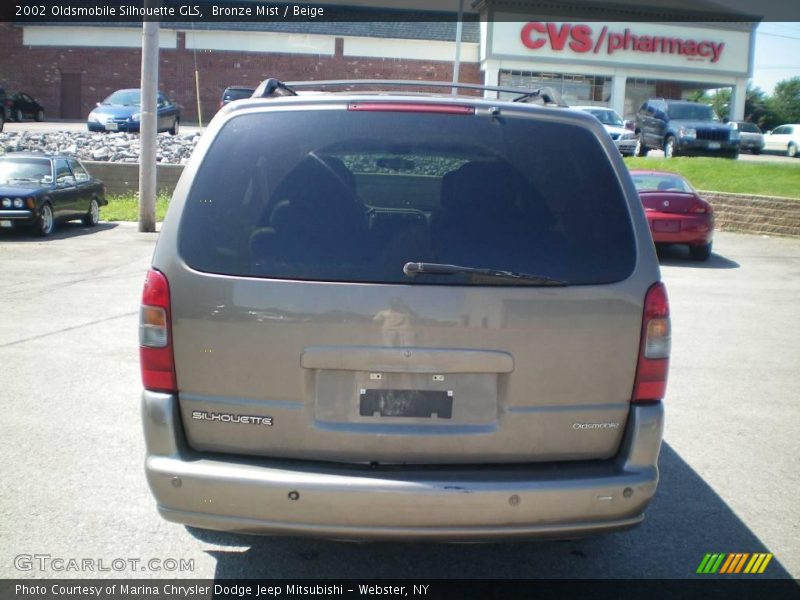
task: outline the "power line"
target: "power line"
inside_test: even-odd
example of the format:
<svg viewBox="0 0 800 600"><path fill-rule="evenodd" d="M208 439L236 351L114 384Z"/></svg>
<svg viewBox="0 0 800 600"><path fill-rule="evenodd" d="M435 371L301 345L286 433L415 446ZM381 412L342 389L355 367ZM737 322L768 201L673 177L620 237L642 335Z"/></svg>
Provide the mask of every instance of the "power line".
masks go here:
<svg viewBox="0 0 800 600"><path fill-rule="evenodd" d="M781 38L796 40L800 40L800 36L791 36L780 34L767 32L757 31L757 35L762 35Z"/></svg>

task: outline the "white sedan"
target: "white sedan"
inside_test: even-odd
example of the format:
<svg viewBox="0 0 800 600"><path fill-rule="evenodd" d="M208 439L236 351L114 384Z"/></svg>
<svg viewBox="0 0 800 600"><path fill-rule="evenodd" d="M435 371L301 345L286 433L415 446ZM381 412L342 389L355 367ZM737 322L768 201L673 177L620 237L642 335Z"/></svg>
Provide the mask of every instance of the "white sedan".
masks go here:
<svg viewBox="0 0 800 600"><path fill-rule="evenodd" d="M800 156L800 124L786 124L778 127L764 135L764 151L785 153L788 157L796 157Z"/></svg>

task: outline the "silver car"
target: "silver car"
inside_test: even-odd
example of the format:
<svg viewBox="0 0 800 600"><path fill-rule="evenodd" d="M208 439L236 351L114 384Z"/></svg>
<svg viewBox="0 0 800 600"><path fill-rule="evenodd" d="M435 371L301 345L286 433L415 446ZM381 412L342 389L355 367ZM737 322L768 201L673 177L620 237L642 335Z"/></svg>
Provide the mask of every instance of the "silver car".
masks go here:
<svg viewBox="0 0 800 600"><path fill-rule="evenodd" d="M573 106L574 109L590 113L600 121L614 142L620 153L624 156L633 156L635 152L637 143L636 135L632 127L626 127L626 122L622 120L618 113L612 109L600 106Z"/></svg>
<svg viewBox="0 0 800 600"><path fill-rule="evenodd" d="M427 539L455 541L537 537L567 538L628 528L639 524L656 490L670 344L668 301L641 201L614 144L594 116L556 106L527 103L537 92L518 91L520 103L452 95L446 82L443 94L411 95L372 91L295 95L297 86L269 80L251 98L225 106L200 141L175 190L143 289L140 330L146 475L160 514L168 520L206 529L347 539Z"/></svg>
<svg viewBox="0 0 800 600"><path fill-rule="evenodd" d="M740 137L740 151L748 151L754 154L759 154L764 150L765 144L764 136L760 129L755 123L743 121L730 122L731 127L739 131Z"/></svg>

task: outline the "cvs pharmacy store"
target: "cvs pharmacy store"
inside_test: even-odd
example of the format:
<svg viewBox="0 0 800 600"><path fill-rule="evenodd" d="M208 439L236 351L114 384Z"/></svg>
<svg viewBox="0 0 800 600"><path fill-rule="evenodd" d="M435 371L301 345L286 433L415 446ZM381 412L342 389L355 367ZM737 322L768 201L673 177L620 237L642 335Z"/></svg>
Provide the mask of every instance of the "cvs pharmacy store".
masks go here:
<svg viewBox="0 0 800 600"><path fill-rule="evenodd" d="M593 22L527 21L498 20L481 23L481 66L486 84L533 88L545 85L558 89L569 105L595 105L611 107L625 118L631 117L644 100L651 97L686 98L693 90L707 90L727 87L731 89L731 119L743 120L746 84L751 74L755 23L725 23Z"/></svg>

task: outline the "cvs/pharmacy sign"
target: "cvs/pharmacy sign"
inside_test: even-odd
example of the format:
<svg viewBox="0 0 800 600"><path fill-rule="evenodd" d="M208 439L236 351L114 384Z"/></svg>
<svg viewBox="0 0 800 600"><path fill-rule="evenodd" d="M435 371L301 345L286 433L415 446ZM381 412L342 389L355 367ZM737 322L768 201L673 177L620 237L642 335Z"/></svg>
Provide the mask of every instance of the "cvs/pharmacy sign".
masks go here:
<svg viewBox="0 0 800 600"><path fill-rule="evenodd" d="M520 35L523 45L532 51L546 47L553 51L559 52L567 49L577 53L605 54L610 55L620 51L657 54L671 54L685 56L688 60L718 62L722 54L726 43L711 40L686 38L673 35L636 34L628 26L621 30L611 30L610 25L604 25L600 28L582 24L543 22L529 22L522 27Z"/></svg>

